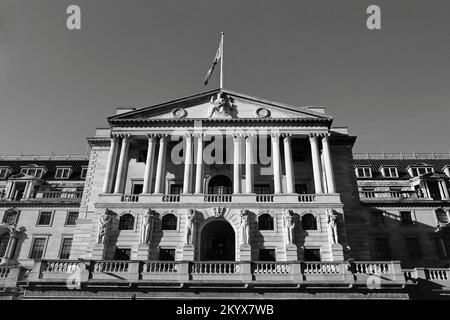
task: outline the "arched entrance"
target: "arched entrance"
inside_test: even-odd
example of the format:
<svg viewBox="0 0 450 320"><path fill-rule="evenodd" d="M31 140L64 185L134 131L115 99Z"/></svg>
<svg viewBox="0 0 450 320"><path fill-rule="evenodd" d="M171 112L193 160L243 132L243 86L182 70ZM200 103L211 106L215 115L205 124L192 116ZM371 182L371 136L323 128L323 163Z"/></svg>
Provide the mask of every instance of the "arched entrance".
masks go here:
<svg viewBox="0 0 450 320"><path fill-rule="evenodd" d="M201 232L200 243L200 260L235 261L235 233L233 227L225 220L215 220L205 225Z"/></svg>
<svg viewBox="0 0 450 320"><path fill-rule="evenodd" d="M208 185L208 193L211 194L231 194L232 192L232 184L230 179L226 176L222 175L218 175L218 176L213 177L210 181Z"/></svg>

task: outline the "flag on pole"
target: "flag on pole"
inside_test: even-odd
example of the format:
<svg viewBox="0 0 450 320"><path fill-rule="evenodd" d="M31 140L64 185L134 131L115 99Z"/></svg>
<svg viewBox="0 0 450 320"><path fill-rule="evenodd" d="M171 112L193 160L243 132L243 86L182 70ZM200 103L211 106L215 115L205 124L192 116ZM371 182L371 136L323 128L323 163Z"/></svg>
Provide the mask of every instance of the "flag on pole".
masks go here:
<svg viewBox="0 0 450 320"><path fill-rule="evenodd" d="M218 62L219 59L222 59L223 41L223 37L222 35L218 50L217 51L211 67L210 68L207 73L204 81L204 85L205 87L208 83L211 77L215 67Z"/></svg>

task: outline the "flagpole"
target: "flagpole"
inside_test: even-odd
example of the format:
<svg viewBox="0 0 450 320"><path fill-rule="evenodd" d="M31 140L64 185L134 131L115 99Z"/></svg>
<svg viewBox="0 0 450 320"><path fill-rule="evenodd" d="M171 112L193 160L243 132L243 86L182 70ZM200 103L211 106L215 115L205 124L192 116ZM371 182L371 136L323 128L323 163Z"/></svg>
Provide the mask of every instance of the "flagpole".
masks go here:
<svg viewBox="0 0 450 320"><path fill-rule="evenodd" d="M221 32L221 54L220 61L221 59L220 68L220 89L223 89L223 46L224 32Z"/></svg>

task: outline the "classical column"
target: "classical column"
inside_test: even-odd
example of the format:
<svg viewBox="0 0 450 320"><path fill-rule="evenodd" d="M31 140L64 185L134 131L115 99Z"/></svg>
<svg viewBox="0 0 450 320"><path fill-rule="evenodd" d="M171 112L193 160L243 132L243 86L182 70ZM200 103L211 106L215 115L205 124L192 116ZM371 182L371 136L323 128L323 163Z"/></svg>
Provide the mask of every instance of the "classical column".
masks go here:
<svg viewBox="0 0 450 320"><path fill-rule="evenodd" d="M329 145L329 135L327 135L323 137L322 142L324 157L324 161L326 174L326 178L328 189L328 193L336 193L334 177L331 155Z"/></svg>
<svg viewBox="0 0 450 320"><path fill-rule="evenodd" d="M4 258L7 259L13 259L15 246L16 246L17 236L17 231L15 230L13 230L9 232L9 239L5 253Z"/></svg>
<svg viewBox="0 0 450 320"><path fill-rule="evenodd" d="M198 134L196 135L197 139L197 146L196 163L196 167L195 186L195 194L200 194L202 193L203 167L203 136L202 134Z"/></svg>
<svg viewBox="0 0 450 320"><path fill-rule="evenodd" d="M245 166L246 170L245 172L246 178L246 193L253 193L253 153L252 146L253 136L249 135L247 135L245 139L246 139L246 162Z"/></svg>
<svg viewBox="0 0 450 320"><path fill-rule="evenodd" d="M234 146L233 173L233 194L237 194L241 193L241 186L240 171L240 167L241 153L240 155L241 147L241 136L240 136L236 134L233 137Z"/></svg>
<svg viewBox="0 0 450 320"><path fill-rule="evenodd" d="M287 189L287 193L294 193L295 190L294 185L294 173L292 157L291 146L291 134L286 134L285 133L283 143L284 141L284 155L285 161L286 175Z"/></svg>
<svg viewBox="0 0 450 320"><path fill-rule="evenodd" d="M160 138L158 154L157 167L156 172L154 193L157 194L163 193L161 191L161 189L164 177L163 170L164 172L164 167L166 148L166 138L163 134Z"/></svg>
<svg viewBox="0 0 450 320"><path fill-rule="evenodd" d="M125 177L124 176L126 171L126 167L128 155L129 141L129 137L130 136L126 135L122 137L122 143L120 153L119 162L118 166L114 193L118 194L119 193L123 193L123 181Z"/></svg>
<svg viewBox="0 0 450 320"><path fill-rule="evenodd" d="M320 156L318 144L318 139L317 135L313 134L310 137L311 152L313 169L315 192L317 194L322 194L323 192L322 182L321 175L321 169Z"/></svg>
<svg viewBox="0 0 450 320"><path fill-rule="evenodd" d="M102 192L103 193L107 193L111 192L112 183L113 179L113 173L117 157L118 138L114 136L114 137L111 138L111 142L110 151L108 157L107 164Z"/></svg>
<svg viewBox="0 0 450 320"><path fill-rule="evenodd" d="M151 193L151 189L153 172L153 168L155 148L155 139L153 134L149 134L148 137L148 147L146 159L145 169L144 176L143 189L142 194Z"/></svg>
<svg viewBox="0 0 450 320"><path fill-rule="evenodd" d="M282 192L281 185L281 168L280 153L280 149L279 140L280 134L276 133L272 133L271 135L272 151L272 162L274 177L274 193L278 194Z"/></svg>
<svg viewBox="0 0 450 320"><path fill-rule="evenodd" d="M183 193L183 194L187 194L191 192L191 184L192 162L192 135L190 134L186 134L185 136L186 144L186 148L184 156L184 160L185 164L184 169Z"/></svg>

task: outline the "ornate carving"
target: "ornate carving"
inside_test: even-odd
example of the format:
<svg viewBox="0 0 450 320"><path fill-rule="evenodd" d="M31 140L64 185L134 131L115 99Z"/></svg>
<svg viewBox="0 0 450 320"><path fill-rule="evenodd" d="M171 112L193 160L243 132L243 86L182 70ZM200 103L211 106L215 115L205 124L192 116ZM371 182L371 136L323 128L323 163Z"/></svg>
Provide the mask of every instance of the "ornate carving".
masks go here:
<svg viewBox="0 0 450 320"><path fill-rule="evenodd" d="M195 232L196 220L196 211L192 209L191 208L188 212L186 219L185 238L185 245L194 245Z"/></svg>
<svg viewBox="0 0 450 320"><path fill-rule="evenodd" d="M110 231L112 222L112 213L109 209L105 209L105 211L101 217L100 216L98 227L98 236L97 243L100 244L106 244L109 238Z"/></svg>
<svg viewBox="0 0 450 320"><path fill-rule="evenodd" d="M338 226L337 221L338 217L336 213L331 209L327 209L327 220L328 226L329 240L330 244L338 244L338 232L337 228Z"/></svg>
<svg viewBox="0 0 450 320"><path fill-rule="evenodd" d="M172 117L175 118L179 119L184 118L187 116L187 111L183 108L174 108L172 112Z"/></svg>
<svg viewBox="0 0 450 320"><path fill-rule="evenodd" d="M147 209L145 215L143 216L141 228L141 235L140 242L146 244L150 244L150 242L152 238L153 229L155 217L155 213L151 209Z"/></svg>
<svg viewBox="0 0 450 320"><path fill-rule="evenodd" d="M208 109L208 117L230 118L234 117L235 110L234 104L233 106L234 101L232 97L230 97L223 92L219 92L216 97L212 96L210 101L210 105Z"/></svg>
<svg viewBox="0 0 450 320"><path fill-rule="evenodd" d="M249 237L250 237L249 230L248 211L246 210L241 210L240 219L240 237L241 245L248 245L250 240Z"/></svg>
<svg viewBox="0 0 450 320"><path fill-rule="evenodd" d="M226 208L224 207L214 207L213 210L214 215L216 218L221 217L224 215L225 211Z"/></svg>
<svg viewBox="0 0 450 320"><path fill-rule="evenodd" d="M284 211L283 222L285 237L286 244L293 244L294 238L294 234L295 222L294 218L293 211L289 209L288 209Z"/></svg>
<svg viewBox="0 0 450 320"><path fill-rule="evenodd" d="M272 115L271 114L270 110L269 110L265 108L258 108L255 113L256 113L257 117L260 118L268 118Z"/></svg>

